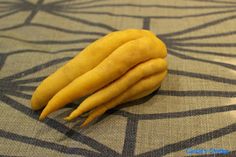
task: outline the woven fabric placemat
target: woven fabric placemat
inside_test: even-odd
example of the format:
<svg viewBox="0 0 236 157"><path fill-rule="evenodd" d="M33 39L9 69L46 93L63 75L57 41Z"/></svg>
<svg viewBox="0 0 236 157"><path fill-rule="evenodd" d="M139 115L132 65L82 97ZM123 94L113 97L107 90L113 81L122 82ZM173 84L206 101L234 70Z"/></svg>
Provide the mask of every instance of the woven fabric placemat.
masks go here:
<svg viewBox="0 0 236 157"><path fill-rule="evenodd" d="M72 156L171 156L176 157L192 155L190 150L213 150L207 154L216 153L213 149L225 149L232 155L236 155L236 40L236 1L232 0L122 0L0 0L0 148L0 155L15 156L51 156L55 157ZM165 42L168 48L168 56L169 72L160 89L149 96L131 103L125 104L107 113L88 127L80 129L78 121L67 123L62 119L71 112L75 106L71 105L51 115L43 122L38 121L39 112L32 111L30 107L30 98L37 85L46 77L68 61L90 43L110 32L129 28L149 29Z"/></svg>

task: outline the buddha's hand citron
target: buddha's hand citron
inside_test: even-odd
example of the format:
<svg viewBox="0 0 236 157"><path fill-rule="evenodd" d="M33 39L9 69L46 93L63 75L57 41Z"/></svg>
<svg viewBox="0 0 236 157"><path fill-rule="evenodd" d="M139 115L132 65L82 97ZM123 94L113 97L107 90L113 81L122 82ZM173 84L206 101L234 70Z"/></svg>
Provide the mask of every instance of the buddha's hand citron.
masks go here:
<svg viewBox="0 0 236 157"><path fill-rule="evenodd" d="M82 125L82 126L86 125L94 119L114 107L125 102L141 98L151 93L157 89L167 74L167 63L165 59L167 52L166 45L151 32L147 30L129 29L127 30L113 32L97 40L88 46L70 61L60 68L54 73L49 76L38 86L33 95L31 101L31 105L33 110L44 108L39 118L41 121L49 114L63 107L67 104L81 98L81 97L88 96L69 116L64 119L71 120L79 116L84 113L89 111L88 117Z"/></svg>

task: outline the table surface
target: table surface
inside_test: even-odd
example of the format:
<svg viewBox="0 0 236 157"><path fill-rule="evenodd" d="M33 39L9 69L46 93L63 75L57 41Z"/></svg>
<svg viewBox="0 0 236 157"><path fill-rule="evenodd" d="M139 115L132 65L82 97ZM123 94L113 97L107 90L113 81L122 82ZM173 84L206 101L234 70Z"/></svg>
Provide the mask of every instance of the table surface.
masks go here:
<svg viewBox="0 0 236 157"><path fill-rule="evenodd" d="M232 155L236 153L236 54L236 0L230 0L101 0L0 0L0 121L0 155L19 156L95 156L101 155L114 156L189 156L187 149L197 150L222 149L228 150ZM76 106L72 104L51 115L43 122L38 121L39 112L33 112L30 108L30 99L34 90L41 80L53 72L67 61L77 54L90 43L110 32L129 28L149 29L165 42L168 48L169 73L159 90L146 97L131 103L125 104L107 113L88 127L80 129L78 121L67 123L62 119Z"/></svg>

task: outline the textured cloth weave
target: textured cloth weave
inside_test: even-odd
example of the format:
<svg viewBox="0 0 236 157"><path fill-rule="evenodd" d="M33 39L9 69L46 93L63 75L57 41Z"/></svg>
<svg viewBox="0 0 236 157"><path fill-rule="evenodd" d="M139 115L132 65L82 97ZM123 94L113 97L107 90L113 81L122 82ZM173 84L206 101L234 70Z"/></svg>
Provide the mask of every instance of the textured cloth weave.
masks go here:
<svg viewBox="0 0 236 157"><path fill-rule="evenodd" d="M228 150L232 156L236 154L236 44L236 0L230 0L85 0L0 0L0 155L17 156L52 156L56 157L71 156L165 156L172 157L188 156L186 149L208 149L215 148ZM46 77L68 61L90 43L110 32L127 28L150 29L167 44L168 52L169 73L159 90L151 95L131 103L125 104L107 113L88 127L80 129L78 121L67 123L62 119L71 112L76 105L70 105L51 115L43 122L38 121L39 112L30 111L30 98L37 85Z"/></svg>

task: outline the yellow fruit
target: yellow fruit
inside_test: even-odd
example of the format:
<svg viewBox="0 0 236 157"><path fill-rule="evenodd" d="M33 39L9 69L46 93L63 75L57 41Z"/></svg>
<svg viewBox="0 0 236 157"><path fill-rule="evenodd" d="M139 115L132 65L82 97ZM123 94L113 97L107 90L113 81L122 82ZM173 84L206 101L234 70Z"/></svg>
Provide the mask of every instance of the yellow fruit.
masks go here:
<svg viewBox="0 0 236 157"><path fill-rule="evenodd" d="M63 107L67 104L81 98L81 97L88 96L65 120L71 120L79 116L85 112L92 110L90 113L88 118L83 125L85 125L96 117L101 115L107 110L116 106L126 101L134 100L149 94L159 87L162 81L165 77L167 73L167 64L165 58L167 54L167 50L165 44L150 31L144 30L128 29L130 30L119 31L111 33L91 44L66 64L60 68L41 83L34 93L31 100L32 109L36 110L45 107L40 116L41 121L49 114Z"/></svg>

